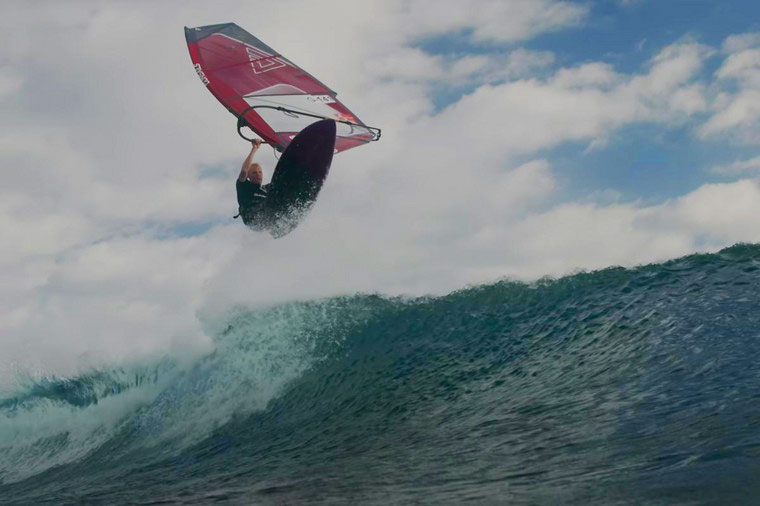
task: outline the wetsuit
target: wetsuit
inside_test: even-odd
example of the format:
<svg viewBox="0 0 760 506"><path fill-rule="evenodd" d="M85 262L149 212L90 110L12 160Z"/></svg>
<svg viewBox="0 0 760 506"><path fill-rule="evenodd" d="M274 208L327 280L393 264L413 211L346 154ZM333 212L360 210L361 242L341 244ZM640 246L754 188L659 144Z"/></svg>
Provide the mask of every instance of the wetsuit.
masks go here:
<svg viewBox="0 0 760 506"><path fill-rule="evenodd" d="M237 198L239 206L239 214L247 226L258 229L266 226L263 222L264 218L262 211L267 197L267 185L259 185L248 180L242 181L237 180L236 184Z"/></svg>

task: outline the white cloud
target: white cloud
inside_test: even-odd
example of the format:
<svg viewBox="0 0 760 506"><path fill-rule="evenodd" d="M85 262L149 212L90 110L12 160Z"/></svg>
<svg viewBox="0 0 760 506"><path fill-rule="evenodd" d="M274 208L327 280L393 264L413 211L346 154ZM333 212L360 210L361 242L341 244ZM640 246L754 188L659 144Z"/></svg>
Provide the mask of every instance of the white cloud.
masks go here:
<svg viewBox="0 0 760 506"><path fill-rule="evenodd" d="M560 69L554 76L552 81L560 87L574 89L590 88L608 89L612 86L618 84L623 80L623 76L615 72L612 66L608 64L599 62L595 62L582 65L578 67Z"/></svg>
<svg viewBox="0 0 760 506"><path fill-rule="evenodd" d="M520 238L519 248L511 248L508 253L511 257L508 266L502 265L503 259L495 259L491 272L494 276L500 268L504 274L520 278L564 274L576 268L594 269L612 265L630 266L643 263L658 261L696 251L713 250L724 245L744 241L760 241L760 223L754 218L760 210L760 186L757 181L743 180L734 183L707 185L678 199L660 205L642 206L631 204L615 204L604 206L574 203L557 206L546 212L533 215L501 230L494 230L490 239L493 246L509 244L512 238ZM533 261L537 257L543 258L540 268Z"/></svg>
<svg viewBox="0 0 760 506"><path fill-rule="evenodd" d="M719 91L712 106L713 113L698 132L704 137L727 134L742 142L751 143L760 143L760 38L757 33L747 33L728 37L723 44L723 51L729 54L715 74Z"/></svg>
<svg viewBox="0 0 760 506"><path fill-rule="evenodd" d="M741 180L730 184L708 184L677 200L667 211L672 211L672 215L663 218L674 220L676 227L697 237L714 247L723 244L742 241L753 242L760 242L760 224L757 219L751 219L760 213L760 187L757 180Z"/></svg>
<svg viewBox="0 0 760 506"><path fill-rule="evenodd" d="M739 34L730 36L725 39L722 45L722 50L727 53L733 53L757 46L760 46L760 32L749 32L747 33Z"/></svg>
<svg viewBox="0 0 760 506"><path fill-rule="evenodd" d="M760 48L755 49L746 49L730 55L718 70L716 74L719 79L734 79L742 82L747 85L754 86L760 86Z"/></svg>
<svg viewBox="0 0 760 506"><path fill-rule="evenodd" d="M407 47L399 49L391 55L384 55L373 59L370 72L380 80L415 83L428 89L448 87L454 89L474 85L478 86L488 83L497 83L527 77L545 70L554 62L554 54L544 51L537 52L520 49L495 55L467 54L447 58L440 55L430 55L419 49Z"/></svg>
<svg viewBox="0 0 760 506"><path fill-rule="evenodd" d="M729 131L735 129L738 136L745 141L754 143L760 141L756 130L758 117L760 117L760 91L747 90L733 96L727 105L716 112L703 126L700 131L703 136Z"/></svg>
<svg viewBox="0 0 760 506"><path fill-rule="evenodd" d="M736 175L745 172L755 172L760 171L760 156L759 156L745 160L738 160L730 164L718 165L711 168L710 171L717 174L730 175Z"/></svg>
<svg viewBox="0 0 760 506"><path fill-rule="evenodd" d="M418 130L416 152L407 156L429 156L424 153L435 152L438 157L459 164L473 163L477 166L493 167L511 157L553 147L566 141L593 141L607 136L611 130L632 122L677 123L690 115L704 110L706 106L703 90L696 80L709 51L699 44L682 43L664 48L652 61L648 73L632 76L618 74L608 65L593 63L559 71L547 79L522 79L498 85L483 85L436 116L422 118L414 127ZM442 146L438 140L456 130L459 144ZM467 146L466 151L458 146Z"/></svg>
<svg viewBox="0 0 760 506"><path fill-rule="evenodd" d="M24 82L24 80L22 76L9 66L4 65L0 65L0 102L10 99L16 92L20 90Z"/></svg>
<svg viewBox="0 0 760 506"><path fill-rule="evenodd" d="M685 85L697 78L706 60L712 53L711 49L698 43L685 42L671 45L664 48L652 59L649 73L643 76L637 76L631 81L630 90L640 95L642 100L656 100L669 111L674 110L669 104L670 95L678 91Z"/></svg>
<svg viewBox="0 0 760 506"><path fill-rule="evenodd" d="M559 2L551 0L512 0L507 2L498 0L479 0L471 2L452 2L444 5L434 0L419 0L406 3L399 14L399 18L408 32L415 38L467 30L472 30L472 40L482 42L513 42L533 37L541 33L579 24L588 15L588 7L570 2Z"/></svg>
<svg viewBox="0 0 760 506"><path fill-rule="evenodd" d="M56 259L31 260L22 263L20 272L4 271L14 284L2 288L3 312L0 330L3 336L3 364L31 362L43 371L55 370L59 373L75 373L82 357L88 358L87 366L99 361L169 349L179 341L184 347L201 348L209 346L209 337L203 336L194 314L201 301L203 284L233 256L239 246L235 239L240 232L226 226L199 237L157 240L144 235L112 239L90 245L71 248ZM36 350L30 357L29 348Z"/></svg>

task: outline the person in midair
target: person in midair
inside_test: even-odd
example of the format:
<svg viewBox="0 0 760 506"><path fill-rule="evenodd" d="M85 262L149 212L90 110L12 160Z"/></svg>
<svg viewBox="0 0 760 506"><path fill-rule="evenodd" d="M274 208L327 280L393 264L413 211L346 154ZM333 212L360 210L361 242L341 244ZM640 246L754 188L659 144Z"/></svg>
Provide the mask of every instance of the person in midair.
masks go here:
<svg viewBox="0 0 760 506"><path fill-rule="evenodd" d="M246 225L256 227L256 215L266 200L267 196L267 189L268 185L262 185L263 179L263 171L262 167L259 163L253 162L254 155L262 143L262 139L253 139L251 151L243 162L240 173L237 179L236 184L237 199L239 207L239 214L235 218L241 216Z"/></svg>

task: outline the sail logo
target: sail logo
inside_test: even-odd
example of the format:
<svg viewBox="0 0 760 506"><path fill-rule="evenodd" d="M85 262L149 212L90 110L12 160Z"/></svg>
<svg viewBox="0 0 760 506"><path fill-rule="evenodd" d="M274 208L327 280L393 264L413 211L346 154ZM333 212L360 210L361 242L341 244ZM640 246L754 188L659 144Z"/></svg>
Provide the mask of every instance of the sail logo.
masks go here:
<svg viewBox="0 0 760 506"><path fill-rule="evenodd" d="M204 84L204 85L208 86L210 83L209 79L205 76L205 74L202 69L200 64L196 63L194 67L199 77Z"/></svg>
<svg viewBox="0 0 760 506"><path fill-rule="evenodd" d="M246 50L252 69L255 74L259 74L285 67L286 65L282 60L256 49L246 46Z"/></svg>
<svg viewBox="0 0 760 506"><path fill-rule="evenodd" d="M341 121L355 122L356 118L352 115L348 113L339 112L334 115L334 116L336 120Z"/></svg>
<svg viewBox="0 0 760 506"><path fill-rule="evenodd" d="M315 103L334 103L336 102L334 98L328 95L306 95L305 97L307 101Z"/></svg>

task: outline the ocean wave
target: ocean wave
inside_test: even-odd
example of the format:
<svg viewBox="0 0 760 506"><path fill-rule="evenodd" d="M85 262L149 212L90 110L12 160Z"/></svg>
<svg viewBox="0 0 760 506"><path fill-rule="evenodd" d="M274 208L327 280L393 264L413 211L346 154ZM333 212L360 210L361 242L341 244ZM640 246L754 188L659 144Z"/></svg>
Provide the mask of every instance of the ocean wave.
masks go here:
<svg viewBox="0 0 760 506"><path fill-rule="evenodd" d="M285 304L266 309L231 308L227 313L204 317L207 331L215 337L215 352L184 366L167 359L131 369L92 372L76 378L37 381L0 401L0 493L25 503L52 497L67 501L114 503L162 500L170 503L245 502L420 502L507 501L522 503L688 502L703 496L739 499L757 491L740 485L755 475L749 460L760 444L758 396L760 246L738 245L715 254L696 255L633 269L613 268L531 283L504 281L464 289L442 297L403 298L363 295Z"/></svg>

